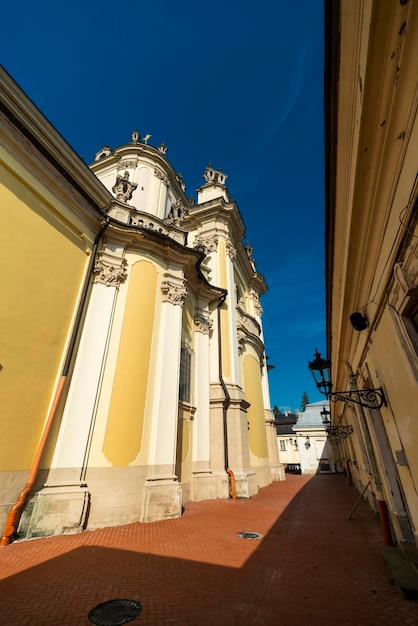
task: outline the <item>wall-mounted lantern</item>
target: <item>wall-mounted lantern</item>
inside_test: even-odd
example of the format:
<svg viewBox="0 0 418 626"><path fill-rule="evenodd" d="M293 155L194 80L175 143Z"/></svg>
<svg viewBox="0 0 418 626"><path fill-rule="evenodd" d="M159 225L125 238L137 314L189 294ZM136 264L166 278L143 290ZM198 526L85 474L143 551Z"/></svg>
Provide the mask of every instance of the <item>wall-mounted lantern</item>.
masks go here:
<svg viewBox="0 0 418 626"><path fill-rule="evenodd" d="M344 391L332 391L332 384L330 378L331 362L328 360L323 359L316 348L313 361L308 362L308 366L314 378L318 390L330 400L334 402L339 401L346 402L350 401L369 409L377 409L384 405L387 406L385 395L382 387L375 389L352 390Z"/></svg>

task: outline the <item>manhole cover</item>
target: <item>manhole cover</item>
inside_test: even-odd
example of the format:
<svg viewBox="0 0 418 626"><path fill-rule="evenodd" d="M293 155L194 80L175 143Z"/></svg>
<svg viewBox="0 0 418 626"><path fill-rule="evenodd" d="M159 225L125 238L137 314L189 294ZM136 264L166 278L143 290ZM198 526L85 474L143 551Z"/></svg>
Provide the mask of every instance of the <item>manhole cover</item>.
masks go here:
<svg viewBox="0 0 418 626"><path fill-rule="evenodd" d="M118 626L126 623L136 618L142 610L142 606L137 602L127 599L115 599L97 605L88 613L88 620L97 626Z"/></svg>
<svg viewBox="0 0 418 626"><path fill-rule="evenodd" d="M257 540L263 538L263 535L259 533L250 531L245 531L243 532L237 533L240 538L247 539Z"/></svg>

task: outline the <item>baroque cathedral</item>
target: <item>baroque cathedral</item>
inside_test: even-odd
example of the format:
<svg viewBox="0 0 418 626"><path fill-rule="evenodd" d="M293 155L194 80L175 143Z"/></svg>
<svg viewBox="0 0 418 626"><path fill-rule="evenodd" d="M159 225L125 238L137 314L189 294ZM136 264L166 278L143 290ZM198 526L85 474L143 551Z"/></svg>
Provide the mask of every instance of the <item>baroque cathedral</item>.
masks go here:
<svg viewBox="0 0 418 626"><path fill-rule="evenodd" d="M244 246L245 227L237 204L230 197L224 173L208 164L195 200L186 196L184 180L168 161L164 143L155 148L133 131L127 144L115 149L104 146L87 167L5 71L1 69L2 97L1 122L1 208L3 215L2 256L11 269L2 275L5 300L2 312L2 378L3 436L0 442L0 514L3 523L2 546L19 537L35 537L134 522L148 522L181 516L182 506L189 500L250 497L272 481L285 478L278 457L274 419L270 404L260 298L268 287L257 269L249 246Z"/></svg>

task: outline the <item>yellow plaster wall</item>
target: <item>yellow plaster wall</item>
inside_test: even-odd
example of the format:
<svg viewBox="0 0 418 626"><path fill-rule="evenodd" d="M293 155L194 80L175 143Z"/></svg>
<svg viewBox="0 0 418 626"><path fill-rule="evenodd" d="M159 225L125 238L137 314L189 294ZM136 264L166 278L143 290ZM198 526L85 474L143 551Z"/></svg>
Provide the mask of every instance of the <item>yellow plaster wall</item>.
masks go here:
<svg viewBox="0 0 418 626"><path fill-rule="evenodd" d="M396 466L409 507L410 512L418 526L418 501L416 497L416 492L418 484L418 459L415 445L418 440L418 423L417 419L418 395L418 388L411 365L405 357L405 353L401 347L390 311L386 309L375 333L375 337L368 356L369 368L371 375L379 374L379 379L375 378L372 382L378 387L383 383L390 405L380 409L383 422L391 449L395 451L404 449L408 462L408 466ZM382 480L387 480L383 473Z"/></svg>
<svg viewBox="0 0 418 626"><path fill-rule="evenodd" d="M248 409L248 413L249 430L248 434L249 438L250 450L256 457L264 459L268 457L268 448L264 414L263 397L260 366L258 361L253 355L245 355L243 365L245 388L245 396L250 405Z"/></svg>
<svg viewBox="0 0 418 626"><path fill-rule="evenodd" d="M107 459L116 466L127 466L135 460L141 451L152 341L158 276L156 267L147 261L141 261L132 266L124 320L123 324L107 425L104 442L103 451Z"/></svg>
<svg viewBox="0 0 418 626"><path fill-rule="evenodd" d="M183 307L182 318L182 325L183 335L182 339L187 341L190 346L193 347L194 339L194 319L195 299L189 291L188 293Z"/></svg>
<svg viewBox="0 0 418 626"><path fill-rule="evenodd" d="M0 373L0 398L2 429L0 440L0 471L25 470L31 466L46 418L54 386L61 373L62 360L88 258L85 252L85 243L75 229L63 219L58 210L5 168L0 165L0 218L1 222L0 241L1 310L0 315L0 358L3 369Z"/></svg>

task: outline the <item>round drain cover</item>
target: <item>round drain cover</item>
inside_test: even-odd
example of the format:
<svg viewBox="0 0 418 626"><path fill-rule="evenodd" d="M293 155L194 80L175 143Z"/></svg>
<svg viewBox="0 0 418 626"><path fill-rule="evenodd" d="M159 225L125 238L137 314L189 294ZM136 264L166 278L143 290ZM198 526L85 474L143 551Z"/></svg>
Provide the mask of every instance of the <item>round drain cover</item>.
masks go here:
<svg viewBox="0 0 418 626"><path fill-rule="evenodd" d="M262 539L263 537L263 535L259 533L250 531L246 531L238 533L237 533L240 538L247 539L253 539L253 540L257 539Z"/></svg>
<svg viewBox="0 0 418 626"><path fill-rule="evenodd" d="M118 626L126 623L134 619L140 614L142 607L139 603L128 599L115 599L97 605L88 613L88 620L97 626Z"/></svg>

